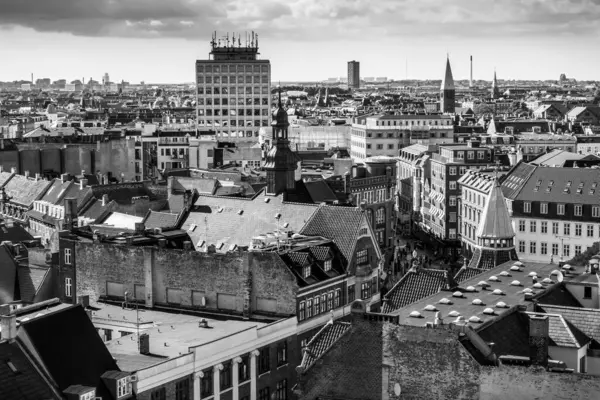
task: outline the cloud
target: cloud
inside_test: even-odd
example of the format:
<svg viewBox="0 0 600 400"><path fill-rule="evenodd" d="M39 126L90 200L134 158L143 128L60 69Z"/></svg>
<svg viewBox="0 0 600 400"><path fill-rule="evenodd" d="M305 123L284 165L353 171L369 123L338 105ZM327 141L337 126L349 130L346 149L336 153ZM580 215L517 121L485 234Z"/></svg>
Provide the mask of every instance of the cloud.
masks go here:
<svg viewBox="0 0 600 400"><path fill-rule="evenodd" d="M378 0L374 2L367 0L167 0L0 0L0 28L15 26L29 27L41 32L65 32L80 36L147 37L177 37L193 39L205 38L213 32L256 30L264 37L282 37L293 40L328 41L345 39L370 41L397 37L403 40L422 37L434 38L546 36L593 34L600 34L600 0Z"/></svg>

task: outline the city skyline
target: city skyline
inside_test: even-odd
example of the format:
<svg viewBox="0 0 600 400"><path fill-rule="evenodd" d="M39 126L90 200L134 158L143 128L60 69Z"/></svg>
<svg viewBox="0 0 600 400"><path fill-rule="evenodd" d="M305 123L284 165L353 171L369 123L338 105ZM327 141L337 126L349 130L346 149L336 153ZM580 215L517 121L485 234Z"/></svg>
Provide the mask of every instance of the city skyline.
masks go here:
<svg viewBox="0 0 600 400"><path fill-rule="evenodd" d="M3 54L8 63L3 65L0 81L29 80L32 72L35 78L94 79L100 81L106 71L114 81L165 83L194 82L194 60L207 58L211 33L216 30L218 35L256 31L260 37L260 57L272 61L272 81L321 81L331 77L345 77L348 60L360 61L362 78L384 76L395 79L441 79L448 52L456 81L469 78L469 56L473 54L474 80L492 80L495 67L499 79L536 80L558 79L561 73L579 80L600 80L593 66L600 61L600 52L592 50L600 29L595 22L600 14L600 1L560 1L526 0L518 3L510 1L380 1L375 9L363 0L318 2L313 0L244 2L236 0L223 1L179 0L166 3L136 0L119 1L51 0L40 3L28 0L16 3L0 0L3 12L0 16L0 27L3 37Z"/></svg>

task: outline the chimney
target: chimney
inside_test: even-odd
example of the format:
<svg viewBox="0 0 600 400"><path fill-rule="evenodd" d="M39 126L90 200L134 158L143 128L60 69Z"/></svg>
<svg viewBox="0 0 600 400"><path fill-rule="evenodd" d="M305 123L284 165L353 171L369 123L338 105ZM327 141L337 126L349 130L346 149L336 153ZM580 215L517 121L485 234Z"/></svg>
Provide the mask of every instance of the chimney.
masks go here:
<svg viewBox="0 0 600 400"><path fill-rule="evenodd" d="M548 361L549 328L549 316L538 316L530 315L529 323L529 347L530 361L532 365L537 365L547 367Z"/></svg>
<svg viewBox="0 0 600 400"><path fill-rule="evenodd" d="M109 199L107 194L103 194L102 197L101 202L102 200L102 205L103 207L107 205L109 203Z"/></svg>
<svg viewBox="0 0 600 400"><path fill-rule="evenodd" d="M64 205L65 209L64 216L64 229L70 231L76 226L77 216L77 198L66 198Z"/></svg>
<svg viewBox="0 0 600 400"><path fill-rule="evenodd" d="M35 176L35 180L38 181L42 178L41 177L40 173L36 173Z"/></svg>
<svg viewBox="0 0 600 400"><path fill-rule="evenodd" d="M86 171L85 170L81 170L81 176L82 178L85 177L85 173Z"/></svg>
<svg viewBox="0 0 600 400"><path fill-rule="evenodd" d="M80 179L80 190L82 190L87 186L88 182L88 180L86 179Z"/></svg>
<svg viewBox="0 0 600 400"><path fill-rule="evenodd" d="M4 340L8 340L15 339L17 333L16 320L16 315L0 315L1 339Z"/></svg>
<svg viewBox="0 0 600 400"><path fill-rule="evenodd" d="M135 233L140 235L144 234L146 227L145 229L145 224L142 222L136 222L135 225Z"/></svg>
<svg viewBox="0 0 600 400"><path fill-rule="evenodd" d="M82 305L85 308L89 307L89 295L81 295L83 296L78 296L77 300L78 304Z"/></svg>
<svg viewBox="0 0 600 400"><path fill-rule="evenodd" d="M64 173L66 174L61 174L61 182L64 183L68 181L69 179L69 174L68 174Z"/></svg>
<svg viewBox="0 0 600 400"><path fill-rule="evenodd" d="M15 167L11 167L11 172L12 174L16 174L17 172L16 168Z"/></svg>
<svg viewBox="0 0 600 400"><path fill-rule="evenodd" d="M163 238L162 238L158 240L158 244L160 248L166 248L167 240Z"/></svg>
<svg viewBox="0 0 600 400"><path fill-rule="evenodd" d="M184 241L183 244L183 249L186 250L192 250L192 243L189 241Z"/></svg>
<svg viewBox="0 0 600 400"><path fill-rule="evenodd" d="M140 354L145 355L149 355L150 353L150 347L149 334L147 333L141 333L139 337L139 348Z"/></svg>
<svg viewBox="0 0 600 400"><path fill-rule="evenodd" d="M25 178L29 178L29 171L25 171L24 174Z"/></svg>

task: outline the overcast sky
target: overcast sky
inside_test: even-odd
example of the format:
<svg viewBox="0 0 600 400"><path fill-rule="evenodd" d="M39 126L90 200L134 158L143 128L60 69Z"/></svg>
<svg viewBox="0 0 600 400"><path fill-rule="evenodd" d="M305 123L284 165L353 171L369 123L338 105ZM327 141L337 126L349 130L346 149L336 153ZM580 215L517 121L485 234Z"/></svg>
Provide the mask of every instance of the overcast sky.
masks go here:
<svg viewBox="0 0 600 400"><path fill-rule="evenodd" d="M495 66L499 79L557 79L561 73L577 79L600 79L600 0L247 0L0 0L0 80L28 80L33 72L34 78L101 79L103 72L109 72L112 81L181 82L194 80L194 60L207 58L212 30L220 33L254 31L258 32L262 59L271 59L273 80L318 80L345 75L349 59L361 61L361 77L442 79L446 53L449 53L455 79L469 78L469 54L474 57L474 78L491 80Z"/></svg>

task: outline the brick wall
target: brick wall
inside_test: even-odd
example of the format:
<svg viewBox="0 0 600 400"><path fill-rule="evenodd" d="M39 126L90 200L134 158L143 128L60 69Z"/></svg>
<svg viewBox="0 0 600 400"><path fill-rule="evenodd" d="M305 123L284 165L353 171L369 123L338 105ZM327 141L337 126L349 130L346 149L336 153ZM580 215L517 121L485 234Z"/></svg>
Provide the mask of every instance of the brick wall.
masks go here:
<svg viewBox="0 0 600 400"><path fill-rule="evenodd" d="M77 263L76 269L77 295L89 295L91 300L95 300L107 295L107 281L123 284L124 290L134 294L136 285L145 285L147 281L144 268L145 252L147 257L152 253L152 294L154 304L178 307L178 304L168 304L167 289L180 291L181 295L180 307L203 309L209 311L224 311L218 309L218 294L235 296L235 310L226 311L242 314L245 308L255 310L257 297L276 300L276 315L295 315L297 286L296 279L275 253L248 253L210 254L181 250L122 246L102 243L75 242L74 246ZM192 303L193 290L206 299L205 307ZM147 287L146 296L151 291Z"/></svg>

